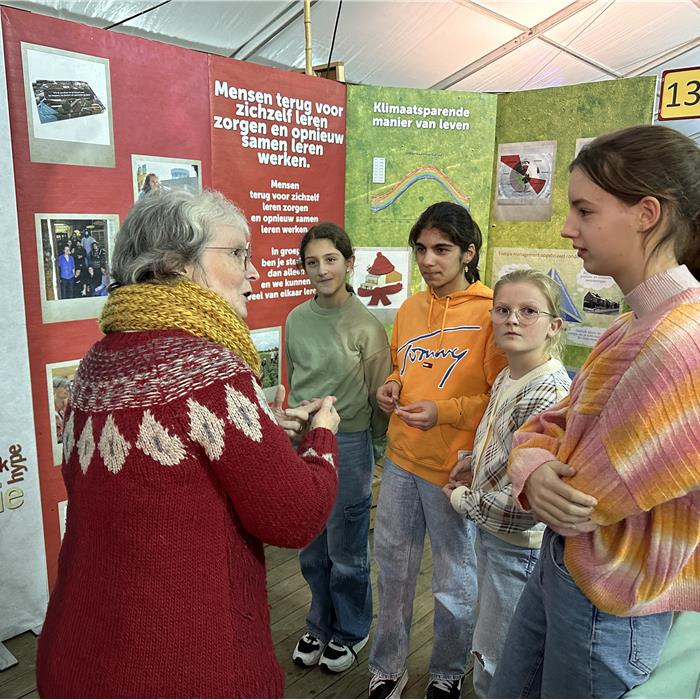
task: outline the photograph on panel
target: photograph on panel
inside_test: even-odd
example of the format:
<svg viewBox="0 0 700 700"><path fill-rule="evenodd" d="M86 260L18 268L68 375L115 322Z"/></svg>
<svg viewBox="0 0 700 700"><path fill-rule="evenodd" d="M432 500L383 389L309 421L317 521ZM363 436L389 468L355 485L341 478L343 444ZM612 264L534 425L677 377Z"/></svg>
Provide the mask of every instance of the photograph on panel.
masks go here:
<svg viewBox="0 0 700 700"><path fill-rule="evenodd" d="M202 191L201 174L201 161L161 156L132 155L132 176L133 192L135 201L144 197L151 192L178 189L186 190L194 194Z"/></svg>
<svg viewBox="0 0 700 700"><path fill-rule="evenodd" d="M553 182L553 172L556 154L556 143L551 141L499 144L498 151L495 203L495 216L497 220L512 221L548 221L551 217Z"/></svg>
<svg viewBox="0 0 700 700"><path fill-rule="evenodd" d="M109 59L21 42L31 161L106 167L115 167L109 64Z"/></svg>
<svg viewBox="0 0 700 700"><path fill-rule="evenodd" d="M51 437L54 465L60 466L62 461L62 449L64 428L65 412L70 396L72 386L79 364L79 360L70 360L46 365L46 370Z"/></svg>
<svg viewBox="0 0 700 700"><path fill-rule="evenodd" d="M265 398L270 402L274 399L277 387L281 382L281 326L251 330L251 337L260 357L261 363L261 380Z"/></svg>
<svg viewBox="0 0 700 700"><path fill-rule="evenodd" d="M43 323L91 318L96 318L101 311L110 283L109 266L112 242L118 228L118 219L117 215L83 214L37 214L35 218L42 313Z"/></svg>

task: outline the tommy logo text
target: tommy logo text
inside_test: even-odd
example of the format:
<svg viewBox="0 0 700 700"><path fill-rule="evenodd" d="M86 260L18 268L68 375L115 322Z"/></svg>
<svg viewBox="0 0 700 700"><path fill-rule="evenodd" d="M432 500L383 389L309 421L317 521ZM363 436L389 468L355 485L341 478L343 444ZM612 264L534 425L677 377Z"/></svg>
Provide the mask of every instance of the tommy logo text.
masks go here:
<svg viewBox="0 0 700 700"><path fill-rule="evenodd" d="M400 371L401 377L405 373L407 364L421 363L423 367L432 368L433 364L430 360L447 358L453 360L449 365L438 384L438 388L443 388L454 369L465 356L469 353L469 349L462 349L458 347L434 349L423 347L418 343L443 333L446 337L449 333L467 331L481 331L481 326L457 326L434 331L410 339L398 348L398 353L405 352Z"/></svg>

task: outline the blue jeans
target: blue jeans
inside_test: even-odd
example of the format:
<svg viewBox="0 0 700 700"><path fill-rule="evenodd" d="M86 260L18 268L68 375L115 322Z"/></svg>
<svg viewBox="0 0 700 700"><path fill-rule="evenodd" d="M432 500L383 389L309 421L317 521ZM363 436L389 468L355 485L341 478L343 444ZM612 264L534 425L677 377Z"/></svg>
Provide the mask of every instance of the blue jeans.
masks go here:
<svg viewBox="0 0 700 700"><path fill-rule="evenodd" d="M528 578L534 568L540 553L540 549L532 549L508 543L477 526L476 544L478 591L477 616L471 650L474 656L473 681L476 697L483 698L487 696L490 684L502 653L512 617Z"/></svg>
<svg viewBox="0 0 700 700"><path fill-rule="evenodd" d="M471 645L476 594L476 567L474 547L474 524L453 510L441 488L416 476L385 459L375 523L375 558L378 569L378 616L369 662L369 671L382 677L397 679L402 675L407 656L416 583L420 568L426 528L431 542L433 568L432 587L434 599L433 646L430 664L430 679L454 680L465 674L468 653Z"/></svg>
<svg viewBox="0 0 700 700"><path fill-rule="evenodd" d="M547 528L544 538L540 558L521 595L506 641L506 645L489 690L489 698L618 698L646 680L657 664L671 626L672 612L633 617L619 617L602 612L587 599L570 576L563 562L564 538Z"/></svg>
<svg viewBox="0 0 700 700"><path fill-rule="evenodd" d="M339 488L336 502L323 532L299 553L301 571L311 590L313 600L306 620L309 633L324 642L332 640L349 645L364 639L368 634L372 619L372 596L370 579L369 532L372 480L374 461L371 432L337 433L339 452Z"/></svg>

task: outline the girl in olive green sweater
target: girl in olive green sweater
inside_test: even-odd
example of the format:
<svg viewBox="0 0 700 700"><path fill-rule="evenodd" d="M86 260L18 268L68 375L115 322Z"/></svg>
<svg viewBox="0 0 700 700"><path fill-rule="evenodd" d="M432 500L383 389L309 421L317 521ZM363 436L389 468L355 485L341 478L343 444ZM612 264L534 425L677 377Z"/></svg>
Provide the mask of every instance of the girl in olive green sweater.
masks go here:
<svg viewBox="0 0 700 700"><path fill-rule="evenodd" d="M372 616L368 539L371 502L371 486L374 464L373 441L382 438L386 431L387 417L376 405L376 392L392 369L387 336L382 325L355 296L345 279L354 264L353 247L343 228L331 223L322 223L311 228L302 239L300 253L304 268L317 294L293 310L286 321L285 346L291 406L319 396L334 395L341 422L337 436L340 459L338 499L324 531L300 553L301 570L312 591L311 607L307 619L307 633L297 642L292 659L302 666L320 665L330 671L342 672L351 666L358 651L366 644Z"/></svg>

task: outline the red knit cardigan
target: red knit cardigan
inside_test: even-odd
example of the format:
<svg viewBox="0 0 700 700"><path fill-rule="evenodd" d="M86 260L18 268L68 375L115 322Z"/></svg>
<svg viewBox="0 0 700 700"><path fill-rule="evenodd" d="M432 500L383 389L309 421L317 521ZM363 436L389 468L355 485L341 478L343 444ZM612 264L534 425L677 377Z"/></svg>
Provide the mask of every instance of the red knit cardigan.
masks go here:
<svg viewBox="0 0 700 700"><path fill-rule="evenodd" d="M58 573L38 647L37 686L41 697L282 697L285 678L272 650L263 544L301 548L323 529L337 494L337 449L334 436L326 428L309 431L297 453L272 416L253 373L231 351L182 331L110 333L90 350L77 371L63 437L64 451L63 474L68 494L67 520Z"/></svg>

